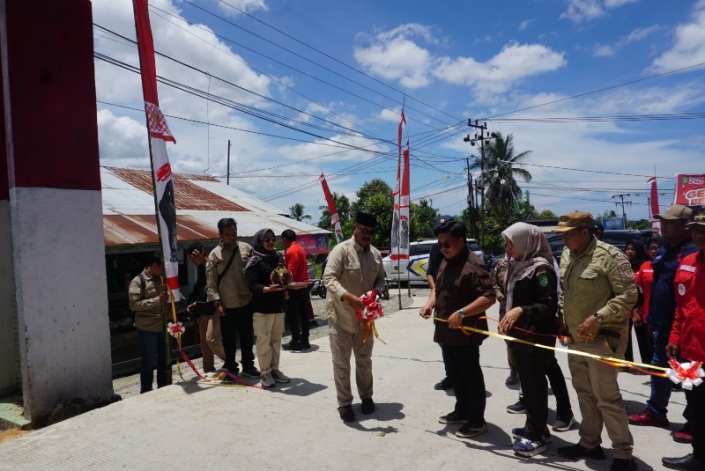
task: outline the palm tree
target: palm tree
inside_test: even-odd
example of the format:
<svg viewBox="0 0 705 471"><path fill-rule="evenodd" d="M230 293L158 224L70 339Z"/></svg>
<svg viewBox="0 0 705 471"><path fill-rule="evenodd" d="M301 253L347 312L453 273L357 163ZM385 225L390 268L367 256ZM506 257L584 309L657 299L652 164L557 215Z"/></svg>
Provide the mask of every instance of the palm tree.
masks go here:
<svg viewBox="0 0 705 471"><path fill-rule="evenodd" d="M520 178L526 182L530 182L532 178L531 173L522 168L515 168L514 165L529 156L532 151L526 151L515 154L512 133L505 138L499 133L495 133L495 137L485 148L484 177L479 178L486 191L485 200L490 213L494 216L500 227L506 228L514 218L514 214L518 204L522 197L522 191L514 177ZM472 163L470 168L476 170L482 168L482 163L479 158Z"/></svg>
<svg viewBox="0 0 705 471"><path fill-rule="evenodd" d="M310 220L312 218L309 214L305 214L304 205L300 203L296 203L289 208L290 212L290 217L297 221L301 221L306 219Z"/></svg>

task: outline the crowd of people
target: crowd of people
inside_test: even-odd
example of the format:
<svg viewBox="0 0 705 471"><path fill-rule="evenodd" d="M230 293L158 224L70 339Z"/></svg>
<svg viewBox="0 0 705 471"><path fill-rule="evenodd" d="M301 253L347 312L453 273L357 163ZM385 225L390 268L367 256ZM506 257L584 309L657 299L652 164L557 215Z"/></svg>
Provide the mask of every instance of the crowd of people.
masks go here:
<svg viewBox="0 0 705 471"><path fill-rule="evenodd" d="M456 436L470 439L486 432L486 391L479 351L488 330L486 310L500 300L499 333L505 335L510 373L507 384L521 383L520 400L506 411L526 414L524 426L512 430L515 454L528 457L544 452L551 432L548 425L548 384L556 397L556 419L550 429L559 432L570 430L576 423L565 380L553 349L558 339L570 349L583 354L568 356L568 364L580 411L579 442L556 450L564 458L605 460L601 435L604 427L611 441L613 458L609 470L636 470L633 454L634 442L629 426L665 426L672 382L658 375L651 375L651 393L644 412L628 417L618 383L620 368L594 357L634 360L630 343L633 328L642 362L664 369L670 359L705 362L705 299L702 288L705 265L705 211L695 212L683 205L674 205L655 217L661 221L662 237L628 243L624 252L598 239L595 222L589 213L574 212L561 216L556 231L562 234L565 245L560 260L555 260L544 234L535 226L518 222L502 231L506 253L493 278L482 261L467 248L465 224L447 216L438 219L435 231L438 242L431 253L428 268L429 298L418 314L435 320L433 340L440 345L446 376L435 389L454 389L455 408L438 418L441 424L460 424ZM285 318L293 331L289 349L309 348L305 307L301 294L307 292L306 260L292 230L283 232L284 260L275 250L275 234L270 228L256 232L253 246L237 240L237 223L232 219L223 219L217 223L221 241L207 256L201 245L189 247L190 259L199 269L192 304L209 306L199 318L205 371L214 372L214 355L222 359L227 372L259 379L265 389L290 380L278 367ZM355 422L351 381L351 356L355 356L355 380L363 414L374 414L372 360L374 340L359 312L365 308L360 296L370 291L383 292L386 283L380 252L371 244L378 224L373 214L357 213L351 238L333 247L321 278L328 291L326 310L339 416L345 422ZM143 272L130 283L129 295L142 350L141 393L152 389L152 370L157 365L157 387L165 385L164 342L157 341L163 324L165 298L161 285L161 261L153 256ZM674 440L692 442L693 452L683 457L663 457L663 465L676 469L705 470L705 382L687 391L686 426L674 434ZM282 283L273 273L285 265L294 283ZM253 340L256 336L258 369L254 364ZM242 365L234 360L239 339Z"/></svg>
<svg viewBox="0 0 705 471"><path fill-rule="evenodd" d="M601 435L604 427L612 443L613 459L609 470L633 470L638 468L633 456L634 441L629 426L668 426L667 407L673 383L662 375L651 375L651 394L643 413L628 416L617 380L619 371L635 366L631 343L633 327L642 364L665 370L670 358L680 362L705 361L705 298L702 291L705 260L705 209L695 213L684 205L674 205L654 217L661 221L662 237L628 242L624 252L600 240L598 228L590 213L574 212L561 216L556 231L562 234L565 246L560 260L555 260L546 239L536 226L517 222L502 232L506 255L496 266L494 281L482 262L466 249L464 224L444 215L437 223L438 248L431 253L428 273L431 292L419 315L435 320L434 340L440 344L446 375L434 388L455 390L455 410L438 418L441 424L462 424L455 435L468 439L486 432L484 380L479 360L479 348L487 331L485 312L497 299L500 303L499 333L511 337L507 343L510 372L506 384L521 383L520 401L507 407L507 412L527 414L524 426L512 430L515 454L530 457L545 451L550 434L547 413L549 380L558 404L553 431L568 431L575 422L565 382L552 349L558 339L579 355L569 355L568 364L581 415L578 443L557 449L564 458L605 460ZM663 457L662 464L673 469L705 470L705 382L687 391L686 426L672 434L675 441L692 443L693 453L681 457ZM621 368L596 358L626 359Z"/></svg>

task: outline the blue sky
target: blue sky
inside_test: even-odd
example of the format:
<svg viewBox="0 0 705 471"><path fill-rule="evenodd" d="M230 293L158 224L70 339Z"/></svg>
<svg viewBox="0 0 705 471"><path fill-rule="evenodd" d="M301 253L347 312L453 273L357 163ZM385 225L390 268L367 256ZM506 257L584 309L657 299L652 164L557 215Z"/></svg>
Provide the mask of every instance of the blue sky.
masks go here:
<svg viewBox="0 0 705 471"><path fill-rule="evenodd" d="M675 173L705 173L705 0L662 2L639 0L539 0L480 2L381 1L150 0L150 12L157 53L157 73L181 88L159 84L161 106L178 143L167 147L175 171L225 176L228 139L231 143L231 184L285 210L294 203L303 203L315 222L325 201L316 178L323 170L333 191L351 197L365 181L380 177L394 187L396 163L396 131L403 104L408 122L404 134L411 144L411 200L428 199L444 214L459 214L467 204L466 159L479 157L479 151L462 140L474 131L466 126L468 118L487 123L488 131L513 135L516 152L531 151L523 167L534 176L530 183L519 182L538 209L549 209L559 214L578 209L600 214L607 210L623 210L615 204L623 194L628 219L648 218L648 176L658 176L662 207L671 202ZM132 0L94 0L96 78L101 164L144 169L150 167L139 76L123 66L139 66L134 40L135 34Z"/></svg>

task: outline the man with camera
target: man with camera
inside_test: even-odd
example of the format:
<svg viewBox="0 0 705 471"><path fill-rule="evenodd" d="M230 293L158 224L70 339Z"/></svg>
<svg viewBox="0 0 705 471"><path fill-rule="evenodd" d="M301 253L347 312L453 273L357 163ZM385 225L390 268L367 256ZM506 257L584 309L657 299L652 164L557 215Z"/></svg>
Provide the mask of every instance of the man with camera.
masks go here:
<svg viewBox="0 0 705 471"><path fill-rule="evenodd" d="M221 336L220 319L215 313L215 304L207 302L206 285L206 268L207 256L205 247L199 242L193 242L186 250L191 261L197 270L197 277L192 291L187 300L187 310L197 318L201 351L202 355L203 370L207 374L215 372L214 358L216 354L223 362L225 358Z"/></svg>

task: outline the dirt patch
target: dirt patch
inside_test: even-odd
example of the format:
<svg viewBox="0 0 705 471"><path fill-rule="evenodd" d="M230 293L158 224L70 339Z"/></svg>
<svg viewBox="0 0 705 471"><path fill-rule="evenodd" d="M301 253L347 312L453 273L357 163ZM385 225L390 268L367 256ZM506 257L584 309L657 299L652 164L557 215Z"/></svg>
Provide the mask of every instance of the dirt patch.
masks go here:
<svg viewBox="0 0 705 471"><path fill-rule="evenodd" d="M12 429L0 432L0 443L14 439L31 432L31 430Z"/></svg>

